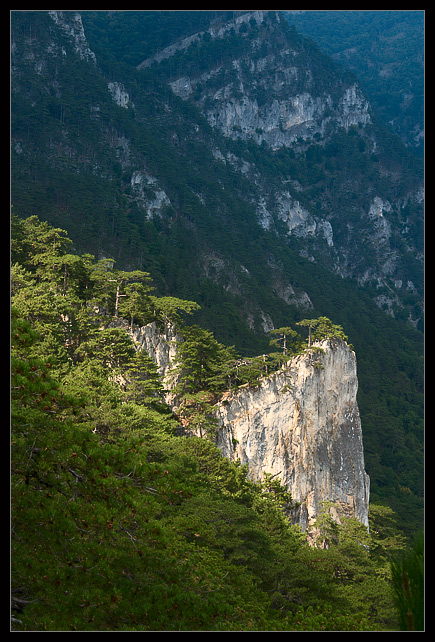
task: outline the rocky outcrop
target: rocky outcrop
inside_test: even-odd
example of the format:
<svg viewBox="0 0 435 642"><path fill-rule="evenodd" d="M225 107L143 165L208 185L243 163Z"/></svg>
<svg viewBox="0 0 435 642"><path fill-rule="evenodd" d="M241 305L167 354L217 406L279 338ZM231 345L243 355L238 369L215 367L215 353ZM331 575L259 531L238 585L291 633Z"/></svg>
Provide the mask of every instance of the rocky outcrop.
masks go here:
<svg viewBox="0 0 435 642"><path fill-rule="evenodd" d="M217 444L224 456L248 465L249 477L254 480L260 480L266 472L277 476L290 491L295 505L290 517L305 531L314 523L324 502L331 502L331 515L338 521L343 517L354 517L368 527L369 478L365 471L361 422L356 398L358 387L356 360L355 354L344 340L334 339L315 343L312 349L291 359L283 368L253 385L248 384L232 392L225 393L215 409L218 422ZM133 329L132 336L137 348L146 350L156 363L167 391L166 402L171 406L175 401L170 391L176 383L174 376L174 362L178 343L183 340L172 323L160 329L154 322L142 327Z"/></svg>
<svg viewBox="0 0 435 642"><path fill-rule="evenodd" d="M163 326L153 322L143 326L133 326L132 330L125 319L120 319L110 325L117 327L123 327L130 335L137 351L145 350L157 365L158 370L165 392L164 401L171 406L175 403L175 397L171 391L178 382L178 376L175 372L175 359L177 351L177 347L183 339L172 322L167 322Z"/></svg>
<svg viewBox="0 0 435 642"><path fill-rule="evenodd" d="M282 34L286 29L286 19L280 11L255 11L245 13L219 26L212 23L208 31L195 34L173 44L141 64L139 69L170 57L193 46L198 47L211 40L227 37L231 48L230 32L246 41L244 48L234 42L230 61L219 56L218 61L204 69L193 67L183 69L183 75L170 81L171 90L183 99L192 99L201 106L210 124L222 132L226 137L256 140L258 144L265 142L274 149L286 146L293 146L296 141L326 138L338 128L348 129L354 125L365 126L371 122L368 103L358 85L335 80L334 85L324 85L323 78L330 70L319 70L313 62L308 60L303 47L292 42L292 38L283 39ZM271 33L276 29L278 33L275 47L270 47Z"/></svg>
<svg viewBox="0 0 435 642"><path fill-rule="evenodd" d="M343 517L354 517L368 527L369 490L370 482L365 470L361 422L356 398L358 385L355 353L343 340L333 339L315 343L310 350L293 358L281 369L252 386L248 384L223 395L215 410L218 422L217 445L225 457L248 465L249 478L260 481L266 472L277 476L290 491L295 505L291 512L291 519L305 531L312 526L325 502L331 502L330 513L337 522ZM171 407L177 402L170 390L177 384L174 369L177 346L182 339L175 326L170 323L161 328L155 323L128 329L138 350L145 350L156 363L167 393L165 399Z"/></svg>
<svg viewBox="0 0 435 642"><path fill-rule="evenodd" d="M277 475L290 491L297 505L292 518L305 531L315 520L324 502L332 502L334 506L333 517L339 521L342 516L354 517L368 527L369 478L365 471L361 424L356 398L358 384L355 354L344 341L336 340L319 342L314 346L323 352L311 351L293 358L285 368L262 380L254 387L248 386L226 396L219 405L217 413L219 423L218 444L224 456L248 465L250 478L261 479L264 472Z"/></svg>
<svg viewBox="0 0 435 642"><path fill-rule="evenodd" d="M96 64L96 57L94 52L90 49L85 35L81 16L78 11L65 11L51 10L47 13L52 19L67 35L73 41L75 51L79 54L80 58L93 63ZM66 52L63 49L62 53L66 56Z"/></svg>
<svg viewBox="0 0 435 642"><path fill-rule="evenodd" d="M276 97L260 105L255 97L246 96L238 97L240 84L247 85L247 80L243 79L235 86L227 86L214 94L203 98L206 114L211 125L217 128L226 136L233 138L253 139L259 144L266 141L273 149L293 145L297 139L312 139L316 135L323 137L337 127L348 128L353 125L370 123L367 102L356 85L346 89L336 105L330 95L325 93L322 97L313 97L310 93L305 92L291 96L282 96ZM178 86L172 82L173 91L177 93ZM267 86L262 89L267 92ZM254 84L250 79L249 84Z"/></svg>
<svg viewBox="0 0 435 642"><path fill-rule="evenodd" d="M171 204L166 192L161 188L156 178L144 171L140 170L136 170L132 174L130 181L131 188L135 198L135 201L141 205L145 211L148 219L152 218L156 215L161 217L164 208Z"/></svg>

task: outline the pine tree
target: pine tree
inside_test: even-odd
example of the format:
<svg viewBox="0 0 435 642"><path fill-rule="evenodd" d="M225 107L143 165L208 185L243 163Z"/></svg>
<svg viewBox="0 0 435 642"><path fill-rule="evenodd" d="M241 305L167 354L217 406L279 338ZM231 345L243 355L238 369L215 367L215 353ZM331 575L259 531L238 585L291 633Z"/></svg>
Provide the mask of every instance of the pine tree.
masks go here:
<svg viewBox="0 0 435 642"><path fill-rule="evenodd" d="M125 284L123 298L119 304L118 310L120 315L129 318L131 332L133 329L133 323L135 319L138 324L144 325L152 319L151 314L151 300L149 294L151 288L143 283L135 282Z"/></svg>
<svg viewBox="0 0 435 642"><path fill-rule="evenodd" d="M234 361L235 355L234 349L223 345L216 341L212 332L203 329L198 326L186 326L183 330L183 342L179 345L176 358L177 370L183 376L175 391L182 394L192 393L204 390L214 392L222 391L225 387L227 382L227 370L226 366Z"/></svg>
<svg viewBox="0 0 435 642"><path fill-rule="evenodd" d="M316 340L333 339L335 338L347 341L348 337L344 334L342 326L333 324L329 318L325 317L320 317L317 319L305 319L297 323L297 325L308 327L309 332L308 341L308 346L311 347L312 339Z"/></svg>
<svg viewBox="0 0 435 642"><path fill-rule="evenodd" d="M410 631L424 631L424 536L421 531L416 537L413 547L395 561L391 563L391 569L395 603L398 611L401 630Z"/></svg>
<svg viewBox="0 0 435 642"><path fill-rule="evenodd" d="M177 325L183 323L183 314L191 314L201 308L196 302L180 299L176 297L159 297L153 296L151 300L154 310L154 316L165 323L173 323Z"/></svg>
<svg viewBox="0 0 435 642"><path fill-rule="evenodd" d="M115 285L115 300L114 317L119 318L121 297L130 297L130 304L128 307L128 312L129 316L138 312L143 312L138 302L140 292L143 297L147 297L149 292L155 288L149 285L151 279L149 273L140 270L130 271L113 270L111 277L108 281ZM140 289L131 287L133 283L139 284L143 287L139 288ZM129 294L123 290L129 285Z"/></svg>
<svg viewBox="0 0 435 642"><path fill-rule="evenodd" d="M11 394L12 400L17 401L22 406L35 408L47 411L52 409L53 404L57 403L56 394L59 386L50 375L51 363L39 357L29 357L29 350L39 337L39 333L33 329L28 321L22 318L17 310L12 307L11 322L12 345L11 354Z"/></svg>
<svg viewBox="0 0 435 642"><path fill-rule="evenodd" d="M145 350L138 350L123 371L123 376L126 381L124 386L125 390L125 396L128 401L133 401L139 404L154 403L152 402L160 401L163 393L163 387L156 363L152 359Z"/></svg>
<svg viewBox="0 0 435 642"><path fill-rule="evenodd" d="M216 420L212 414L213 406L216 401L216 396L227 387L235 357L234 348L225 346L216 341L212 333L197 326L184 326L183 331L183 340L178 347L176 361L176 372L179 376L179 382L174 389L174 392L180 400L179 414L183 420L184 425L203 436L212 436L216 427Z"/></svg>
<svg viewBox="0 0 435 642"><path fill-rule="evenodd" d="M111 306L113 302L115 290L112 275L115 261L112 259L101 259L91 266L90 277L91 286L93 295L90 301L96 311L101 314L109 314L113 309Z"/></svg>
<svg viewBox="0 0 435 642"><path fill-rule="evenodd" d="M53 227L46 222L40 221L37 216L31 216L23 221L23 229L26 239L26 244L29 251L28 259L28 263L30 270L35 272L39 279L52 280L52 272L57 272L59 267L59 258L65 254L66 248L72 245L71 239L69 239L66 231L62 229Z"/></svg>
<svg viewBox="0 0 435 642"><path fill-rule="evenodd" d="M128 364L135 354L135 349L131 338L123 328L113 328L96 329L87 340L82 342L75 352L76 356L81 360L93 360L97 361L108 370L119 369Z"/></svg>
<svg viewBox="0 0 435 642"><path fill-rule="evenodd" d="M269 334L277 336L277 338L271 340L270 345L277 347L282 349L282 354L286 357L296 353L300 350L302 343L301 335L290 327L282 327L277 329L272 330Z"/></svg>

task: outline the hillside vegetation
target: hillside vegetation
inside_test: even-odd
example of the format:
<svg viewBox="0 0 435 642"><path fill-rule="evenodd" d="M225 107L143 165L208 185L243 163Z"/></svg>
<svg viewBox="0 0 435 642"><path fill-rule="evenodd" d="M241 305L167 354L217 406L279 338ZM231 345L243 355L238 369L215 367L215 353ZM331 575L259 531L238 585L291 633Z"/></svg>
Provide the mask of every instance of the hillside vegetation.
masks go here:
<svg viewBox="0 0 435 642"><path fill-rule="evenodd" d="M12 395L13 604L16 630L174 630L380 628L404 626L389 591L419 575L421 558L397 560L391 577L389 554L411 544L423 524L424 464L423 396L424 252L423 162L380 122L353 74L342 70L310 39L299 35L282 11L11 11ZM251 384L279 366L291 354L307 349L308 324L314 320L322 331L345 332L356 353L365 463L371 482L371 534L350 523L337 529L323 515L321 521L333 546L326 551L309 549L281 512L291 499L273 478L262 486L250 483L245 468L224 461L212 443L216 428L209 411L224 389ZM159 329L172 322L185 338L176 365L181 378L175 391L182 400L176 417L163 403L164 390L154 363L145 352L137 352L128 330L153 321ZM404 40L402 31L392 30L396 37L384 43L394 57ZM229 129L217 127L213 114L229 115ZM384 12L343 12L341 23L349 28L350 16ZM185 426L191 425L206 439L186 438ZM243 105L257 109L263 120L251 120ZM270 125L278 145L269 144L264 136ZM352 41L352 27L337 35ZM303 123L287 129L299 113ZM157 62L167 46L174 53ZM405 626L418 626L413 615Z"/></svg>
<svg viewBox="0 0 435 642"><path fill-rule="evenodd" d="M353 10L313 11L289 12L288 19L299 32L314 39L324 51L346 68L354 71L363 84L373 106L385 124L400 135L407 146L420 156L424 155L424 72L425 12L421 10Z"/></svg>
<svg viewBox="0 0 435 642"><path fill-rule="evenodd" d="M133 314L150 314L162 324L172 313L183 331L182 315L190 312L193 303L150 295L149 274L121 271L88 255L68 254L70 242L65 232L31 217L23 222L14 218L12 282L12 585L13 629L22 631L249 630L389 630L399 628L398 612L394 609L390 565L392 554L406 547L393 510L381 505L372 505L370 534L354 519L339 527L326 514L319 516L318 527L331 544L328 549L310 548L297 526L291 526L282 509L292 500L281 485L266 475L264 483L251 483L246 468L223 458L210 439L184 436L178 418L160 401L161 385L152 360L137 352L127 331L109 325L115 319L120 295L125 295L122 310L132 309L138 286L147 287L149 308Z"/></svg>

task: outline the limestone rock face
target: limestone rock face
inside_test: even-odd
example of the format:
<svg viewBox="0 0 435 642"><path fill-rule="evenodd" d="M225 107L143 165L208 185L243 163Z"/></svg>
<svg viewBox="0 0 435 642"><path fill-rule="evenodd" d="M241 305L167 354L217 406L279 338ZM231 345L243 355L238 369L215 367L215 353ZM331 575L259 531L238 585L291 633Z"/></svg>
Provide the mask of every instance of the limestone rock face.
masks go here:
<svg viewBox="0 0 435 642"><path fill-rule="evenodd" d="M79 55L82 60L84 59L96 65L96 57L94 52L90 50L85 34L81 16L78 11L65 11L51 10L47 12L51 18L73 41L75 50ZM66 56L66 52L63 49L62 54Z"/></svg>
<svg viewBox="0 0 435 642"><path fill-rule="evenodd" d="M253 140L259 144L266 143L275 149L285 146L291 146L299 139L308 140L327 137L338 128L348 128L353 125L365 126L371 122L368 104L357 84L339 83L339 89L320 85L318 75L326 76L309 62L303 50L290 37L284 37L286 20L280 11L254 11L239 15L223 24L211 23L207 33L201 32L178 41L140 64L138 68L148 67L192 46L200 46L201 42L227 38L229 48L232 52L231 60L220 56L205 68L199 69L193 66L183 68L183 75L170 81L171 90L185 100L192 99L199 104L211 125L228 137L236 139ZM230 33L239 35L239 39L245 40L245 47L240 50L230 38Z"/></svg>
<svg viewBox="0 0 435 642"><path fill-rule="evenodd" d="M328 501L335 503L335 518L339 520L341 516L354 517L368 527L369 478L365 471L361 424L356 398L358 385L355 354L341 339L314 344L324 352L303 354L292 359L285 368L264 379L255 387L248 387L229 394L220 402L217 413L219 424L218 444L224 456L248 464L250 478L260 480L264 472L276 474L291 492L294 501L299 503L293 518L305 530L314 522L323 502Z"/></svg>
<svg viewBox="0 0 435 642"><path fill-rule="evenodd" d="M164 397L165 402L170 406L174 405L175 396L171 391L178 381L178 375L174 372L175 366L174 362L177 351L177 347L183 340L182 336L178 333L176 326L171 322L167 322L163 328L159 327L155 322L140 327L134 326L132 331L124 320L120 320L117 325L125 328L132 338L137 351L145 350L157 365L158 371L166 393Z"/></svg>
<svg viewBox="0 0 435 642"><path fill-rule="evenodd" d="M356 356L346 342L335 339L315 343L312 350L293 358L282 369L263 379L255 386L246 385L233 392L226 392L216 407L218 423L217 444L224 456L248 465L249 477L254 480L261 480L265 472L276 475L290 491L296 505L291 518L305 531L313 524L324 502L332 502L331 516L338 521L343 517L354 517L368 527L369 490L370 482L365 470L361 422L356 398L358 387ZM156 363L167 391L166 402L172 406L176 400L170 389L176 384L174 364L178 343L183 340L173 324L167 324L164 329L152 323L140 328L134 328L132 335L137 348L146 350Z"/></svg>
<svg viewBox="0 0 435 642"><path fill-rule="evenodd" d="M206 111L207 117L211 125L221 130L224 135L232 138L253 139L260 144L264 141L275 149L284 146L291 146L298 138L311 139L316 135L323 137L337 126L347 128L353 125L366 124L370 122L368 105L357 85L346 89L336 106L329 94L319 97L313 97L308 91L289 97L279 96L268 101L263 105L259 105L255 97L244 95L240 98L236 97L234 87L226 87L207 99L210 106ZM171 85L175 93L185 97L187 79L183 78L184 83ZM334 118L326 114L333 113ZM189 79L190 87L193 82ZM273 60L275 65L280 64ZM243 86L247 84L245 79Z"/></svg>

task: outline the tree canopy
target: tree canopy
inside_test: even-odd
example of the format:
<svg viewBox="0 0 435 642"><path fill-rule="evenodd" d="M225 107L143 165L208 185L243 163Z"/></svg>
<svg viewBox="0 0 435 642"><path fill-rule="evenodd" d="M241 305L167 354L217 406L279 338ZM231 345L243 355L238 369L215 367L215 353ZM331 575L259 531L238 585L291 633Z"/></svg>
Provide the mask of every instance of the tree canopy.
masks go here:
<svg viewBox="0 0 435 642"><path fill-rule="evenodd" d="M326 339L340 339L344 341L348 341L348 337L344 333L343 328L339 325L335 325L329 318L322 316L316 319L303 319L296 324L300 326L308 327L309 331L308 345L311 345L311 341L312 339L320 341Z"/></svg>
<svg viewBox="0 0 435 642"><path fill-rule="evenodd" d="M265 357L243 359L199 326L182 324L179 314L194 309L193 302L167 299L159 304L148 273L117 271L113 260L68 254L69 245L62 230L52 230L36 220L14 221L11 332L11 477L12 629L18 631L167 631L178 630L247 631L392 630L400 628L391 590L390 551L405 548L392 510L372 506L370 533L354 522L332 523L325 514L318 523L329 549L311 548L297 526L292 526L285 513L293 499L277 478L266 471L262 483L249 480L247 467L223 458L213 442L213 428L208 419L210 407L223 388L240 384L244 377L265 376ZM143 352L136 350L127 325L114 324L120 314L132 315L141 322L148 318L163 324L175 314L183 337L177 366L182 374L178 391L186 414L176 415L162 402L162 385L154 362ZM184 416L204 438L185 436L179 425ZM143 283L145 307L138 312L135 285ZM292 345L304 342L283 326L277 336L290 336ZM315 329L331 327L324 319Z"/></svg>

